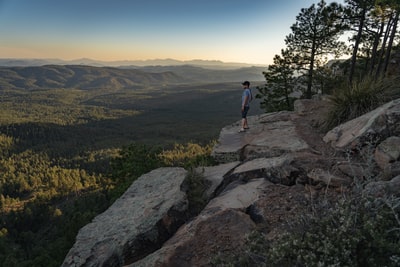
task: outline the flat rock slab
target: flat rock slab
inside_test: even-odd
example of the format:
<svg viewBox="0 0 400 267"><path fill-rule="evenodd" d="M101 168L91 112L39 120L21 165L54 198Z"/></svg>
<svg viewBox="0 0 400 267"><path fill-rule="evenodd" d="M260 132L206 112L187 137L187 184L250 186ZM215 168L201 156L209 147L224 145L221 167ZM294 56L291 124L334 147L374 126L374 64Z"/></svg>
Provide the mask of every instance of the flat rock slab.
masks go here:
<svg viewBox="0 0 400 267"><path fill-rule="evenodd" d="M159 168L141 176L130 187L112 206L103 213L95 217L93 221L81 229L76 237L76 241L66 257L62 266L121 266L130 261L135 261L135 257L139 257L140 250L148 249L149 244L165 241L169 236L159 236L170 231L171 235L181 225L175 225L179 219L178 213L185 214L188 204L186 193L181 191L181 186L188 172L182 168ZM169 216L170 212L175 216ZM145 244L148 248L142 248Z"/></svg>
<svg viewBox="0 0 400 267"><path fill-rule="evenodd" d="M293 159L293 157L289 155L284 155L279 157L265 158L259 158L248 161L235 168L232 174L234 175L236 174L240 174L254 171L255 170L268 170L272 168L281 168L287 164L289 164Z"/></svg>
<svg viewBox="0 0 400 267"><path fill-rule="evenodd" d="M271 113L255 116L249 116L249 121L250 129L243 133L238 132L239 126L239 122L223 128L221 132L217 143L213 150L212 154L218 162L228 162L249 159L249 158L278 156L284 153L289 153L304 150L309 148L308 144L296 133L296 127L291 117L296 115L292 112L279 112L275 113Z"/></svg>

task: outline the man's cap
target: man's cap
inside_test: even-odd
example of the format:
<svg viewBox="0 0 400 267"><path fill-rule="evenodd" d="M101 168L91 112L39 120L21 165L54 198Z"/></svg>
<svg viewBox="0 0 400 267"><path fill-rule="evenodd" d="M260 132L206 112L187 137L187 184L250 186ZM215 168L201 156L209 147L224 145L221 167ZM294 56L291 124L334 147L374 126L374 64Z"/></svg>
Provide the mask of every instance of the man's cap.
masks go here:
<svg viewBox="0 0 400 267"><path fill-rule="evenodd" d="M249 81L245 81L241 84L244 85L245 85L249 86L250 84L250 82Z"/></svg>

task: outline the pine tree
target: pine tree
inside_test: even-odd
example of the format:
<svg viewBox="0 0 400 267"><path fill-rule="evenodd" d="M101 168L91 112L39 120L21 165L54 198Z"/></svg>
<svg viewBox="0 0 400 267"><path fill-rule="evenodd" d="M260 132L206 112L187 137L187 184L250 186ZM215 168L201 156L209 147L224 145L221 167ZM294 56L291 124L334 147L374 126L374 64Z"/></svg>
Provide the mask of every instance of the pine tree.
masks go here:
<svg viewBox="0 0 400 267"><path fill-rule="evenodd" d="M291 26L292 33L286 36L285 42L289 49L295 54L299 70L305 72L307 81L306 98L311 98L313 82L314 71L320 62L326 57L330 55L337 57L343 52L345 46L343 42L338 40L338 36L346 29L341 20L342 7L336 3L333 3L328 6L324 0L322 0L316 7L314 3L311 7L301 9L300 13L296 18L296 23Z"/></svg>
<svg viewBox="0 0 400 267"><path fill-rule="evenodd" d="M266 80L266 83L264 87L257 87L259 92L256 96L256 98L262 98L260 105L266 112L270 112L284 110L293 110L293 106L294 98L289 96L294 91L295 80L294 75L293 56L288 49L285 50L281 49L281 55L275 55L273 60L274 64L269 66L267 71L263 72L263 74Z"/></svg>

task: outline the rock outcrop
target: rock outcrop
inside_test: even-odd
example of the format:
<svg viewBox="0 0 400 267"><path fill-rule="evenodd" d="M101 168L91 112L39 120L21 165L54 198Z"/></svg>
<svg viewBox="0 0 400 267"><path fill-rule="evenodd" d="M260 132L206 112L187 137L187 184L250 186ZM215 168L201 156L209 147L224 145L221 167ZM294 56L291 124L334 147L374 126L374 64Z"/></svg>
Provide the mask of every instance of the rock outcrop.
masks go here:
<svg viewBox="0 0 400 267"><path fill-rule="evenodd" d="M187 171L181 168L160 168L142 176L132 184L128 190L107 210L96 217L92 222L81 229L76 238L76 242L68 254L62 266L120 266L130 262L134 262L155 250L173 234L184 221L188 206L186 194L181 189Z"/></svg>
<svg viewBox="0 0 400 267"><path fill-rule="evenodd" d="M399 195L400 185L400 145L399 138L400 100L393 101L359 118L341 125L324 135L315 128L329 104L326 100L298 100L295 112L279 112L249 117L250 130L238 134L239 122L227 126L221 130L218 142L213 151L213 155L221 165L201 167L194 170L207 180L204 198L209 202L198 215L189 218L187 193L184 184L187 171L180 168L161 168L144 175L134 182L127 192L105 212L79 231L76 242L64 261L62 266L212 266L212 262L220 253L234 255L244 246L248 235L256 229L263 228L266 240L272 240L284 231L287 223L307 210L311 202L318 201L319 195L337 194L348 188L357 180L365 180L373 176L375 180L365 187L365 193L375 197L385 193ZM368 162L361 160L367 156ZM349 158L355 159L350 163Z"/></svg>
<svg viewBox="0 0 400 267"><path fill-rule="evenodd" d="M296 129L293 118L297 115L292 112L280 112L278 113L272 113L249 117L248 121L251 128L248 132L244 133L238 134L239 122L223 128L220 135L218 142L213 151L214 158L219 162L230 162L236 160L244 161L245 159L264 157L275 157L280 155L309 149L308 144L296 133Z"/></svg>
<svg viewBox="0 0 400 267"><path fill-rule="evenodd" d="M400 120L400 99L397 99L359 117L349 121L336 127L330 131L324 136L323 140L327 143L331 144L335 149L357 149L368 143L376 143L381 141L390 136L396 136L400 134L400 128L399 124Z"/></svg>

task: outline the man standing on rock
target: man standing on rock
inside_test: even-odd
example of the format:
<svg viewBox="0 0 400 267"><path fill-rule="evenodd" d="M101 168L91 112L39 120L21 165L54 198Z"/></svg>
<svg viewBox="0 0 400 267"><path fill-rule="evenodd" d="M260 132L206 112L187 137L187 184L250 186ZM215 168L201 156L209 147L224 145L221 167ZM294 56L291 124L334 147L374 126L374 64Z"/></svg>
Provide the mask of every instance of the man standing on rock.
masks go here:
<svg viewBox="0 0 400 267"><path fill-rule="evenodd" d="M246 129L249 129L247 121L247 114L250 108L250 106L249 104L252 99L252 94L250 88L250 83L249 81L245 81L242 83L243 89L241 107L242 120L241 123L241 130L240 128L239 132L245 132Z"/></svg>

